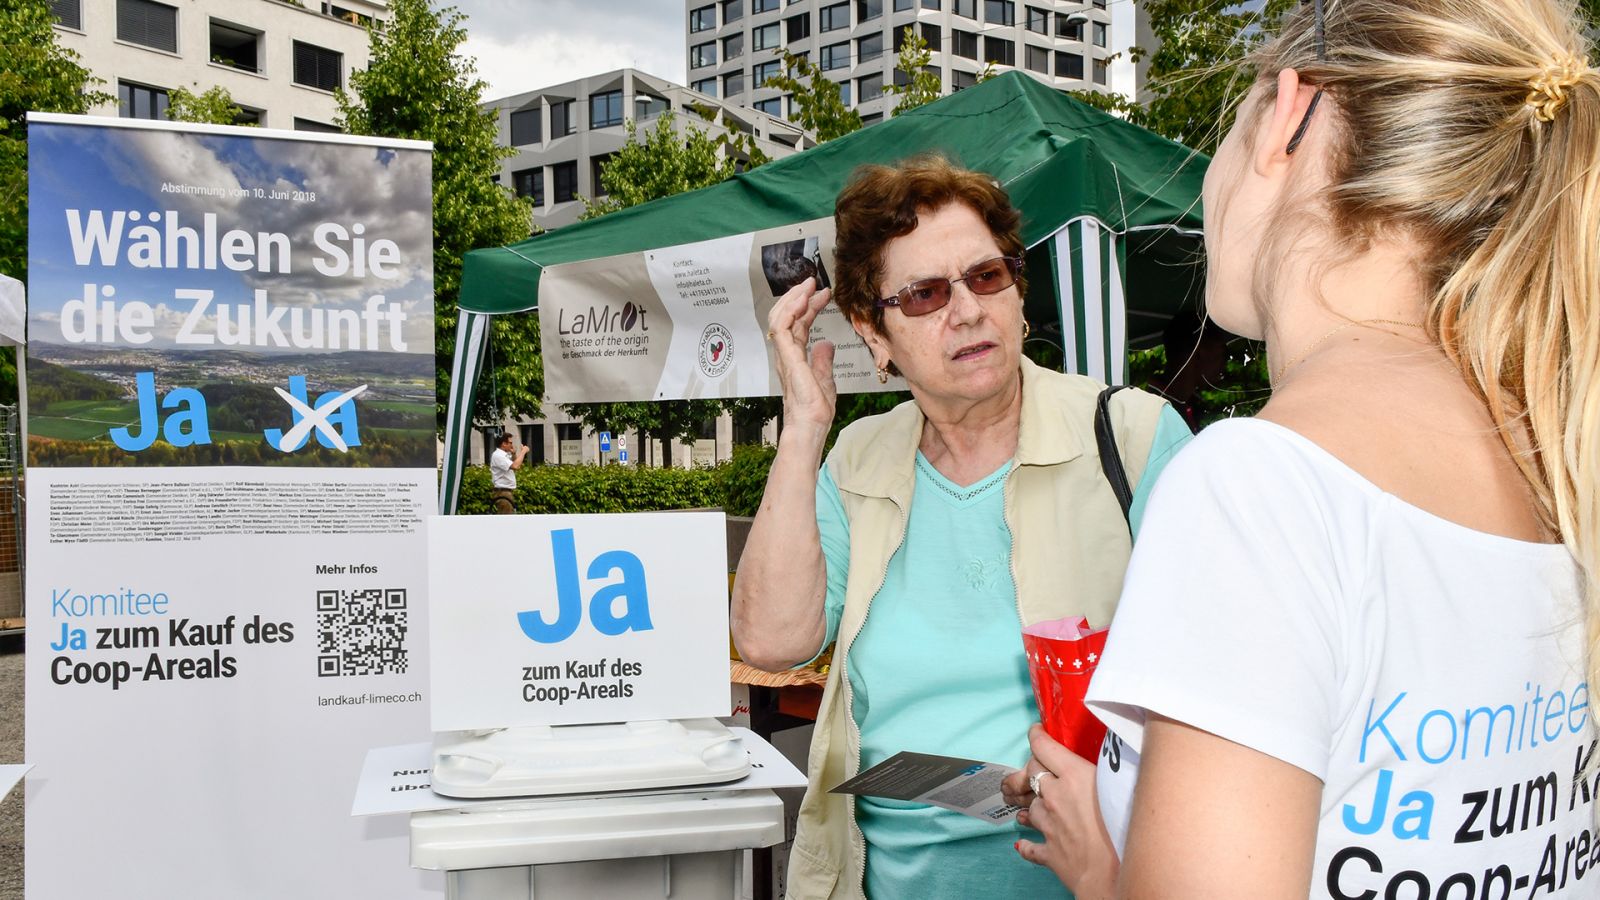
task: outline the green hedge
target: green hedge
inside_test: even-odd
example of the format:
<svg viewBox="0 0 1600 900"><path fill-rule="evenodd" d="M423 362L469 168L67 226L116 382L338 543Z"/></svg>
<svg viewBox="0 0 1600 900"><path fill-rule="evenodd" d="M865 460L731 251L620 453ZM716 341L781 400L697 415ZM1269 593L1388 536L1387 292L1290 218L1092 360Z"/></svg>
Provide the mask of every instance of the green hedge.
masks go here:
<svg viewBox="0 0 1600 900"><path fill-rule="evenodd" d="M740 447L736 447L731 461L715 467L688 469L616 465L557 465L525 466L517 472L516 510L520 513L561 514L627 512L672 509L721 507L731 515L755 515L775 450L769 447ZM460 514L491 514L491 486L487 466L471 466L464 471L459 506Z"/></svg>

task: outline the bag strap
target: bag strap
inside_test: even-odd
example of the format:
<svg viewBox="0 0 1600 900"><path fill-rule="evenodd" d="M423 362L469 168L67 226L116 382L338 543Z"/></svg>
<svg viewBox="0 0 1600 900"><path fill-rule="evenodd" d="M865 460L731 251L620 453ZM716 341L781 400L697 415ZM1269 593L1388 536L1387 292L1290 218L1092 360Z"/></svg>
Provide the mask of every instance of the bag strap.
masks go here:
<svg viewBox="0 0 1600 900"><path fill-rule="evenodd" d="M1097 397L1094 429L1103 473L1116 496L1131 534L1132 529L1130 512L1133 497L1124 466L1113 434L1109 403L1113 394L1127 387L1127 385L1106 387Z"/></svg>

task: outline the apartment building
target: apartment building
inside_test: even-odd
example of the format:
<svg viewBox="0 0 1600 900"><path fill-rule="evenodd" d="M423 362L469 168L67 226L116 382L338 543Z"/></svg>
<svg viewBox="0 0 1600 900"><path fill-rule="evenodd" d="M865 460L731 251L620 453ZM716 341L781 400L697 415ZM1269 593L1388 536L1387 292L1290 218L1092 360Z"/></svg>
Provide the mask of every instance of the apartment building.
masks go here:
<svg viewBox="0 0 1600 900"><path fill-rule="evenodd" d="M171 91L181 87L197 94L217 85L226 88L243 111L239 121L279 129L333 131L337 108L333 91L348 84L350 72L367 66L369 47L366 25L384 18L388 0L94 0L50 0L60 45L79 53L80 61L116 99L90 113L164 120Z"/></svg>
<svg viewBox="0 0 1600 900"><path fill-rule="evenodd" d="M892 113L894 98L883 89L906 78L894 68L908 27L922 37L932 54L928 68L940 77L943 95L971 86L987 65L1021 70L1059 90L1111 90L1133 99L1141 88L1142 74L1123 51L1148 35L1148 22L1140 23L1137 0L740 0L687 0L686 55L691 89L774 115L790 115L783 92L761 86L782 67L776 51L782 48L809 58L840 85L842 99L870 125Z"/></svg>
<svg viewBox="0 0 1600 900"><path fill-rule="evenodd" d="M498 115L501 143L518 151L502 165L501 182L533 201L535 223L548 230L576 221L585 209L580 197L595 198L604 194L599 175L601 165L626 143L626 121L635 121L641 131L652 128L663 113L674 112L674 128L684 134L690 126L715 135L730 129L753 137L758 148L770 158L780 158L815 145L813 137L779 116L721 101L710 95L628 68L525 92L484 103Z"/></svg>

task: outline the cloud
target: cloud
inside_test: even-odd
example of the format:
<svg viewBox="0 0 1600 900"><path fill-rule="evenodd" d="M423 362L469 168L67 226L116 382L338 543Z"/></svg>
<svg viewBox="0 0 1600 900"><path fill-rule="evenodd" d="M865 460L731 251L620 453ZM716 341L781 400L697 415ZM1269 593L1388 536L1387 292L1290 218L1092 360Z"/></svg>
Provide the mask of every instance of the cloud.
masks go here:
<svg viewBox="0 0 1600 900"><path fill-rule="evenodd" d="M467 39L462 48L464 55L476 58L479 74L488 84L483 99L496 99L631 66L681 85L686 81L685 41L686 9L681 0L632 0L628 4L613 3L599 4L582 0L462 0L456 4L466 15Z"/></svg>

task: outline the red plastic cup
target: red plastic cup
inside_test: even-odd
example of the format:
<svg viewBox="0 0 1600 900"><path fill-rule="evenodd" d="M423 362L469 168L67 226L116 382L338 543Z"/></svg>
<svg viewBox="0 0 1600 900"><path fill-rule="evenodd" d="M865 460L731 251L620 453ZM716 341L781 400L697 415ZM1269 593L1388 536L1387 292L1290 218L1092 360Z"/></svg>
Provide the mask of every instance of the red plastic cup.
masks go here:
<svg viewBox="0 0 1600 900"><path fill-rule="evenodd" d="M1023 642L1035 696L1046 732L1054 739L1090 762L1095 764L1107 727L1085 707L1084 699L1090 679L1102 655L1108 632L1108 628L1090 629L1085 617L1070 617L1034 624L1023 629Z"/></svg>

